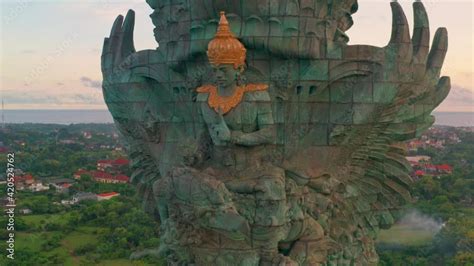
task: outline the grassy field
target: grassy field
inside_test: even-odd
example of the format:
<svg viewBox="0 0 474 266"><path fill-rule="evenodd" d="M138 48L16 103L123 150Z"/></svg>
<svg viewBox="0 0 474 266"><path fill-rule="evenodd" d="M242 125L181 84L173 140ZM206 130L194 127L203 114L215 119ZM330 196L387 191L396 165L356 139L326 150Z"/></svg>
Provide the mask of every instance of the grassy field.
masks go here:
<svg viewBox="0 0 474 266"><path fill-rule="evenodd" d="M17 250L30 250L34 252L40 252L49 256L56 255L64 260L64 266L69 266L84 265L85 256L78 256L74 254L74 250L89 244L97 244L99 240L98 236L102 230L108 230L100 227L84 226L78 227L73 231L66 234L56 231L40 231L41 225L48 222L63 224L66 222L65 215L26 215L21 217L30 229L26 232L17 232L16 245ZM142 261L130 261L126 259L116 259L114 260L104 260L97 264L101 266L125 266L127 265L138 266L149 265ZM52 249L48 251L44 251L44 245L54 237L60 237L60 246Z"/></svg>
<svg viewBox="0 0 474 266"><path fill-rule="evenodd" d="M378 239L378 243L388 244L392 244L408 246L419 246L431 242L434 236L434 232L431 230L425 230L415 229L412 227L400 225L394 225L391 229L387 230L381 230Z"/></svg>
<svg viewBox="0 0 474 266"><path fill-rule="evenodd" d="M51 233L32 233L18 232L16 235L16 245L19 250L25 249L29 249L33 251L37 251L41 250L41 247L44 241L45 235L51 235Z"/></svg>
<svg viewBox="0 0 474 266"><path fill-rule="evenodd" d="M64 214L44 215L27 215L21 216L21 217L30 228L37 228L43 223L56 223L62 225L66 223L67 219L66 219L68 214Z"/></svg>
<svg viewBox="0 0 474 266"><path fill-rule="evenodd" d="M97 244L98 242L97 236L88 231L81 228L78 228L78 230L71 233L66 236L61 242L61 244L69 250L72 251L80 247L84 246L88 244Z"/></svg>
<svg viewBox="0 0 474 266"><path fill-rule="evenodd" d="M144 266L149 265L149 264L139 261L132 261L125 259L119 259L115 260L105 260L96 265L101 266Z"/></svg>

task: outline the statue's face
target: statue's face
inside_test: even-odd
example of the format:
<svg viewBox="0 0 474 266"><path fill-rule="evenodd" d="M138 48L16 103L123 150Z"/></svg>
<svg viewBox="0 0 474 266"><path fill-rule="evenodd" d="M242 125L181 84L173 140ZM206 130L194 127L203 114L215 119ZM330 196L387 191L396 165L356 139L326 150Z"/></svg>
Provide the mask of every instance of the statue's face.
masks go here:
<svg viewBox="0 0 474 266"><path fill-rule="evenodd" d="M229 64L224 64L213 67L217 85L222 88L228 88L233 86L237 83L235 81L238 74L238 70L234 69L233 65Z"/></svg>

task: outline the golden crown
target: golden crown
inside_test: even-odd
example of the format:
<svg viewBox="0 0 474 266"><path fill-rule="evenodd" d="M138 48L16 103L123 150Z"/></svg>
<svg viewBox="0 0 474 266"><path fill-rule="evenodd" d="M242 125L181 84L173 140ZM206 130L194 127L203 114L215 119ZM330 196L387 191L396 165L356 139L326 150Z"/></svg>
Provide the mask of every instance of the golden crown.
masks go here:
<svg viewBox="0 0 474 266"><path fill-rule="evenodd" d="M216 66L222 64L232 64L236 70L239 67L244 65L245 61L246 54L246 50L242 43L237 39L231 31L224 11L220 11L220 19L217 31L214 39L209 42L207 52L208 58L211 64Z"/></svg>

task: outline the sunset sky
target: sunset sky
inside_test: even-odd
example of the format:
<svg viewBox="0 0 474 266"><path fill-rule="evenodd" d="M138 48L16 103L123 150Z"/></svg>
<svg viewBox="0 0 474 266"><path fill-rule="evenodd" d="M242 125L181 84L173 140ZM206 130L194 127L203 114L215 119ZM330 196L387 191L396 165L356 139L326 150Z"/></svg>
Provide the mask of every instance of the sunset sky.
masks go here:
<svg viewBox="0 0 474 266"><path fill-rule="evenodd" d="M125 14L129 8L136 11L135 46L137 50L156 48L153 33L153 26L149 17L151 10L144 0L1 0L0 56L1 60L0 78L1 82L0 93L4 100L6 109L106 109L102 96L101 89L100 55L103 38L108 35L113 21L118 14ZM474 44L473 26L474 22L473 0L454 1L450 0L424 0L429 17L432 38L437 27L447 27L449 35L449 47L442 75L451 76L452 90L446 101L436 111L455 111L474 112L474 62L473 58ZM359 0L359 10L353 17L355 24L347 33L351 39L350 44L366 44L380 46L385 46L389 40L391 28L391 13L389 0ZM403 7L411 25L413 20L412 1L399 1Z"/></svg>

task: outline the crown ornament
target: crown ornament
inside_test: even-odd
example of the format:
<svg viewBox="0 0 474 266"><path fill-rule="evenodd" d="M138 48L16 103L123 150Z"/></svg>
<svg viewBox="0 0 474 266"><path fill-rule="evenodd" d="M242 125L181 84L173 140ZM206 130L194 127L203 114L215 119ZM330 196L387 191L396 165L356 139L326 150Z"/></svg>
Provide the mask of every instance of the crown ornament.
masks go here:
<svg viewBox="0 0 474 266"><path fill-rule="evenodd" d="M220 19L217 31L215 37L209 42L207 54L209 61L213 66L217 66L223 64L232 64L235 70L245 64L246 50L242 43L237 39L231 31L224 11L220 11Z"/></svg>

